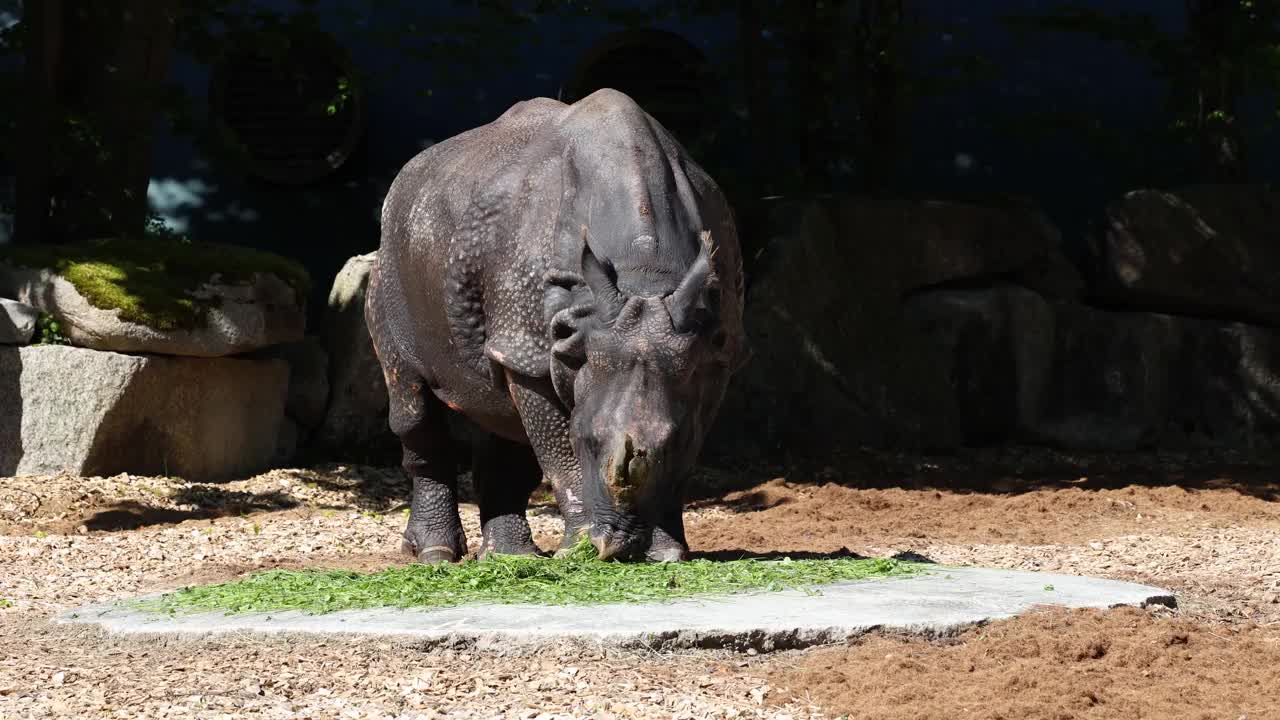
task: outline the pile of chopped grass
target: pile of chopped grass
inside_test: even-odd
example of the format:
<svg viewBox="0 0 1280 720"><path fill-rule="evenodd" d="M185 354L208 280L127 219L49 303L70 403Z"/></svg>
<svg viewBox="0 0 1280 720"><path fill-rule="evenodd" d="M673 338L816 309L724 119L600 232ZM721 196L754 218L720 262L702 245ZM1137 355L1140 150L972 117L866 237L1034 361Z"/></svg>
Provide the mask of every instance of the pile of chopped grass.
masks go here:
<svg viewBox="0 0 1280 720"><path fill-rule="evenodd" d="M141 609L167 613L217 611L235 613L298 610L317 615L340 610L385 607L447 607L468 604L510 604L579 605L661 601L686 597L790 589L808 590L829 583L907 575L921 572L921 565L889 559L842 558L818 560L768 560L748 559L720 562L701 559L669 564L635 564L598 561L588 542L561 559L520 556L494 556L482 561L458 564L412 565L369 574L346 571L318 570L262 572L236 582L187 588L134 604Z"/></svg>
<svg viewBox="0 0 1280 720"><path fill-rule="evenodd" d="M294 289L300 302L309 294L311 281L307 272L300 264L275 254L244 247L164 238L144 237L101 239L65 245L15 245L0 249L0 263L29 268L48 268L69 281L90 304L100 309L119 310L119 318L158 330L190 329L200 326L208 309L217 304L217 298L197 298L191 294L217 274L223 284L247 283L255 273L273 273Z"/></svg>

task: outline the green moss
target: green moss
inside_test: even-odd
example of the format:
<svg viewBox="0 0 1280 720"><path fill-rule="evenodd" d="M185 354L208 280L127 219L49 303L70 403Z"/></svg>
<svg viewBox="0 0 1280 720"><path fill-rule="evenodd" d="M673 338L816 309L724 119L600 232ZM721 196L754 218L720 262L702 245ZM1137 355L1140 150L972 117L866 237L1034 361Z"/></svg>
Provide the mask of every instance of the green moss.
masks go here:
<svg viewBox="0 0 1280 720"><path fill-rule="evenodd" d="M154 612L181 613L212 611L231 613L297 610L318 614L347 609L386 607L446 607L471 603L571 605L629 602L652 602L692 596L719 595L755 590L807 589L834 582L899 576L922 572L922 566L890 559L764 560L749 559L721 562L698 560L669 564L604 562L596 559L588 542L563 559L503 555L455 565L411 565L369 574L333 570L266 571L235 582L186 588L154 599L132 602L133 606Z"/></svg>
<svg viewBox="0 0 1280 720"><path fill-rule="evenodd" d="M302 301L310 291L311 282L307 272L296 262L271 253L237 246L148 237L143 239L111 239L90 241L68 245L19 245L0 248L0 263L22 267L51 269L73 284L93 307L119 311L119 318L160 330L189 329L201 326L209 308L217 305L218 298L200 299L191 294L218 273L223 284L249 283L254 273L273 273L292 287Z"/></svg>

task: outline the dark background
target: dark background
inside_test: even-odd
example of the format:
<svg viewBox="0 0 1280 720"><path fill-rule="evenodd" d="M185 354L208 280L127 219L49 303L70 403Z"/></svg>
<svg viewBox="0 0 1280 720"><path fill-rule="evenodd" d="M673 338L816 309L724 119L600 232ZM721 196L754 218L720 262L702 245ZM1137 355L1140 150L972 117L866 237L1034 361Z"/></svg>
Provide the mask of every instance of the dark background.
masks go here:
<svg viewBox="0 0 1280 720"><path fill-rule="evenodd" d="M520 99L543 95L571 100L603 85L629 92L672 128L728 191L740 215L750 216L759 197L846 191L951 197L1025 196L1039 204L1064 231L1069 252L1104 202L1133 187L1174 186L1212 178L1221 170L1203 162L1195 134L1170 131L1187 114L1169 100L1198 51L1188 14L1238 4L1150 0L958 3L947 0L784 2L384 2L255 0L251 2L140 3L143 12L166 17L172 28L154 87L155 102L106 102L137 106L126 124L156 127L140 153L148 207L172 229L199 239L251 244L301 259L316 276L315 309L344 258L376 248L380 198L399 167L421 148L492 119ZM351 131L308 144L299 139L304 121L283 111L271 117L258 143L296 145L296 153L324 156L326 146L341 147L339 167L291 179L267 178L218 131L229 113L214 102L221 86L271 95L272 85L251 71L234 72L238 37L264 33L286 38L321 33L329 44L298 56L321 83L345 76L358 89L339 115ZM1248 141L1232 180L1274 180L1276 150L1274 85L1256 81L1230 97L1232 132ZM73 47L75 32L94 34L101 44L84 62L105 64L144 33L124 26L117 42L105 20L89 18L87 27L64 29L63 48ZM1 178L21 165L23 103L10 103ZM48 241L88 234L83 222L57 222L27 224ZM11 235L16 182L0 182L0 201L10 209L0 233ZM6 66L15 70L25 49L21 33L11 33ZM28 98L30 78L11 72L7 97ZM83 103L78 112L90 124L106 113ZM21 3L8 2L0 18L20 18ZM63 22L87 4L62 2ZM322 60L345 56L348 63L336 73ZM1170 62L1161 42L1189 56ZM1274 33L1274 14L1252 21ZM61 106L75 93L59 88Z"/></svg>

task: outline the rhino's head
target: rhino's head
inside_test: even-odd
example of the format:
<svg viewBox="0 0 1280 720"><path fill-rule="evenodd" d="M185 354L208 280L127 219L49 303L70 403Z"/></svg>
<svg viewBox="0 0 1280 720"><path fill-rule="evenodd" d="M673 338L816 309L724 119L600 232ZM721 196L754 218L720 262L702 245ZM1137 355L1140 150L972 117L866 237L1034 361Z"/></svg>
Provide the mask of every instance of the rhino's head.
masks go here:
<svg viewBox="0 0 1280 720"><path fill-rule="evenodd" d="M732 362L719 316L719 285L713 266L709 237L704 234L702 251L675 290L664 296L629 296L619 290L615 270L585 247L580 277L591 297L556 313L553 318L552 377L558 394L571 408L571 436L583 473L583 501L592 519L591 538L602 558L627 558L645 553L656 530L669 547L655 556L668 560L683 554L684 537L669 537L661 527L681 514L684 484L727 383Z"/></svg>

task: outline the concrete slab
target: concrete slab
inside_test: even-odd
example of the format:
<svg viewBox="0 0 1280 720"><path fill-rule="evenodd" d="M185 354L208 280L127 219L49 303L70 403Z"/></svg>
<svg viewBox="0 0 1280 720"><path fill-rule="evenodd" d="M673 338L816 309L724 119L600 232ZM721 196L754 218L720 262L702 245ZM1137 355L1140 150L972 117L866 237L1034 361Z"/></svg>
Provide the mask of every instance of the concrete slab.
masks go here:
<svg viewBox="0 0 1280 720"><path fill-rule="evenodd" d="M992 569L934 567L925 575L827 585L814 595L797 591L765 592L660 603L583 606L476 605L443 609L384 609L343 611L313 616L296 611L232 615L215 613L169 616L141 612L109 602L63 613L56 622L95 624L113 633L162 637L196 637L229 633L257 633L303 635L352 635L392 638L424 644L505 647L567 643L650 648L715 647L767 651L843 641L876 630L911 633L929 637L950 635L976 623L1014 616L1038 605L1102 608L1118 606L1176 605L1172 592L1129 582L1056 574Z"/></svg>

